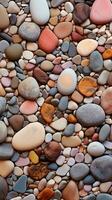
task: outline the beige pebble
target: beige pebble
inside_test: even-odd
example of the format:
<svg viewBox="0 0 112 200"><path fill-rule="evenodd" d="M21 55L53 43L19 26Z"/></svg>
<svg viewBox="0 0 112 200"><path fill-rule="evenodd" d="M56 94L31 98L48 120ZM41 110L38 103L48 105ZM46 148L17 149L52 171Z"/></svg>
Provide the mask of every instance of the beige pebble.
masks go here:
<svg viewBox="0 0 112 200"><path fill-rule="evenodd" d="M13 162L9 161L10 160L6 160L4 161L0 161L0 175L4 177L6 177L13 171L14 167L14 166Z"/></svg>

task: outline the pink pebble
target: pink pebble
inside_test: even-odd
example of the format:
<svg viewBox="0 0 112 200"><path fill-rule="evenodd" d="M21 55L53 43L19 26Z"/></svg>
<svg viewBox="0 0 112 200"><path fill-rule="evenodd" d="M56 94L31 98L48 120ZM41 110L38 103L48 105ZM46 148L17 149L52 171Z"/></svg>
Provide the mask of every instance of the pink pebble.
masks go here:
<svg viewBox="0 0 112 200"><path fill-rule="evenodd" d="M56 57L58 58L54 59L53 64L60 64L62 59L62 57Z"/></svg>
<svg viewBox="0 0 112 200"><path fill-rule="evenodd" d="M31 101L28 100L24 101L20 107L20 112L26 115L30 115L35 113L37 111L38 107L37 103L35 101Z"/></svg>
<svg viewBox="0 0 112 200"><path fill-rule="evenodd" d="M21 166L25 166L29 165L30 161L29 162L29 158L27 158L19 157L19 158L15 164L17 164L15 165L20 167Z"/></svg>
<svg viewBox="0 0 112 200"><path fill-rule="evenodd" d="M84 185L84 188L85 192L90 192L92 190L92 186L90 185Z"/></svg>
<svg viewBox="0 0 112 200"><path fill-rule="evenodd" d="M61 68L62 67L63 69L70 68L74 65L73 64L71 61L67 61L69 62L64 62L66 63L62 64Z"/></svg>
<svg viewBox="0 0 112 200"><path fill-rule="evenodd" d="M35 67L35 65L31 63L27 63L25 67L26 69L26 70L30 71L31 70Z"/></svg>
<svg viewBox="0 0 112 200"><path fill-rule="evenodd" d="M101 46L98 46L97 48L100 53L103 53L105 51L105 47Z"/></svg>
<svg viewBox="0 0 112 200"><path fill-rule="evenodd" d="M2 85L5 87L9 87L11 84L11 79L7 77L2 77L1 80Z"/></svg>

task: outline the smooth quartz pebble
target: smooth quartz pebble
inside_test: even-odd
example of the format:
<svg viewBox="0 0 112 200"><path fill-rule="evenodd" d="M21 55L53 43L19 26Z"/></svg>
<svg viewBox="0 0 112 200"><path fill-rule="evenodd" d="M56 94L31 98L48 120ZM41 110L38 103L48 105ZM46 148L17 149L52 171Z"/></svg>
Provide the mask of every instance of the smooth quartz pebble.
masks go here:
<svg viewBox="0 0 112 200"><path fill-rule="evenodd" d="M50 124L51 127L58 131L61 131L65 129L67 125L67 120L65 118L61 118L55 121Z"/></svg>
<svg viewBox="0 0 112 200"><path fill-rule="evenodd" d="M87 56L93 52L97 47L98 46L98 42L96 40L90 39L85 39L81 41L80 41L77 46L77 50L79 54L79 55L83 56Z"/></svg>
<svg viewBox="0 0 112 200"><path fill-rule="evenodd" d="M26 100L28 101L24 101L20 107L20 112L26 115L30 115L35 113L37 111L38 107L36 102L34 101L30 101Z"/></svg>
<svg viewBox="0 0 112 200"><path fill-rule="evenodd" d="M0 176L5 177L6 177L13 171L14 167L14 166L13 162L9 161L10 160L6 160L4 161L0 161Z"/></svg>
<svg viewBox="0 0 112 200"><path fill-rule="evenodd" d="M90 155L95 157L103 155L105 151L105 149L104 145L99 142L93 142L89 144L87 148L87 150Z"/></svg>
<svg viewBox="0 0 112 200"><path fill-rule="evenodd" d="M37 0L39 1L35 0L31 0L30 3L30 9L31 15L35 23L36 22L38 24L42 25L47 23L49 19L50 15L49 8L46 0Z"/></svg>
<svg viewBox="0 0 112 200"><path fill-rule="evenodd" d="M43 125L40 123L36 122L34 123L28 124L28 125L15 134L12 140L12 144L15 149L21 151L31 150L39 146L43 143L45 136L45 131Z"/></svg>
<svg viewBox="0 0 112 200"><path fill-rule="evenodd" d="M76 74L73 69L65 69L60 75L57 82L57 87L59 92L64 95L69 95L73 93L76 87L77 82L77 78Z"/></svg>

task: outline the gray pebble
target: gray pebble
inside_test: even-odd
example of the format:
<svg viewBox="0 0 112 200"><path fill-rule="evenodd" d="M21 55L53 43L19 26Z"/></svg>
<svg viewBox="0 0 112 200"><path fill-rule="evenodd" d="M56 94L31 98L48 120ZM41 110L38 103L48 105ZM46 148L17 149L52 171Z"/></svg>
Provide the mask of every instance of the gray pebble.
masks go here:
<svg viewBox="0 0 112 200"><path fill-rule="evenodd" d="M6 109L6 99L4 97L0 97L0 116Z"/></svg>
<svg viewBox="0 0 112 200"><path fill-rule="evenodd" d="M110 126L107 124L106 124L100 129L99 136L99 140L100 142L104 142L106 140L110 133Z"/></svg>
<svg viewBox="0 0 112 200"><path fill-rule="evenodd" d="M68 55L69 57L73 57L77 55L77 51L75 46L74 43L70 43L69 48Z"/></svg>
<svg viewBox="0 0 112 200"><path fill-rule="evenodd" d="M63 52L64 53L68 52L69 46L69 41L64 41L61 47L61 49Z"/></svg>
<svg viewBox="0 0 112 200"><path fill-rule="evenodd" d="M74 124L70 124L68 125L67 126L64 131L63 134L63 135L68 136L74 135L73 134L75 131L75 125Z"/></svg>
<svg viewBox="0 0 112 200"><path fill-rule="evenodd" d="M10 45L9 44L6 40L1 40L0 43L0 52L4 53L6 48Z"/></svg>
<svg viewBox="0 0 112 200"><path fill-rule="evenodd" d="M98 83L101 85L105 85L107 83L110 72L106 70L104 70L104 72L103 70L98 78Z"/></svg>
<svg viewBox="0 0 112 200"><path fill-rule="evenodd" d="M68 96L64 96L60 99L59 103L58 108L60 111L65 111L67 109L68 105Z"/></svg>
<svg viewBox="0 0 112 200"><path fill-rule="evenodd" d="M98 51L94 51L90 56L90 69L91 67L92 71L97 72L101 71L103 68L103 60L101 55Z"/></svg>
<svg viewBox="0 0 112 200"><path fill-rule="evenodd" d="M82 163L78 163L73 166L72 167L70 170L70 175L73 180L78 181L82 180L85 176L87 176L89 172L89 168L86 164Z"/></svg>
<svg viewBox="0 0 112 200"><path fill-rule="evenodd" d="M100 194L99 193L96 199L97 200L112 200L112 195L104 193Z"/></svg>
<svg viewBox="0 0 112 200"><path fill-rule="evenodd" d="M10 159L13 155L14 151L11 144L7 143L4 143L0 145L0 158L1 160L5 160Z"/></svg>
<svg viewBox="0 0 112 200"><path fill-rule="evenodd" d="M104 61L104 66L108 71L112 71L112 61L109 59L105 60Z"/></svg>

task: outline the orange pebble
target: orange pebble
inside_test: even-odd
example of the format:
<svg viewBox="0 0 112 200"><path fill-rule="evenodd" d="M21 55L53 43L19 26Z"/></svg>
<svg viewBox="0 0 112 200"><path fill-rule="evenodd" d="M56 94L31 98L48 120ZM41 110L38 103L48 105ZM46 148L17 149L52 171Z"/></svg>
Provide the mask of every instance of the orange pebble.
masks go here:
<svg viewBox="0 0 112 200"><path fill-rule="evenodd" d="M103 54L103 57L104 59L108 59L112 58L112 49L106 49Z"/></svg>
<svg viewBox="0 0 112 200"><path fill-rule="evenodd" d="M51 123L53 118L53 116L55 112L55 107L53 105L46 103L45 102L42 106L41 110L41 114L43 118L47 123Z"/></svg>
<svg viewBox="0 0 112 200"><path fill-rule="evenodd" d="M54 191L50 188L46 188L40 192L38 196L38 199L41 200L47 200L51 199L54 195Z"/></svg>
<svg viewBox="0 0 112 200"><path fill-rule="evenodd" d="M48 84L48 86L52 88L53 87L55 86L55 82L51 80L49 80L47 84Z"/></svg>
<svg viewBox="0 0 112 200"><path fill-rule="evenodd" d="M71 123L76 123L77 121L76 117L72 114L69 114L67 118L67 121Z"/></svg>

